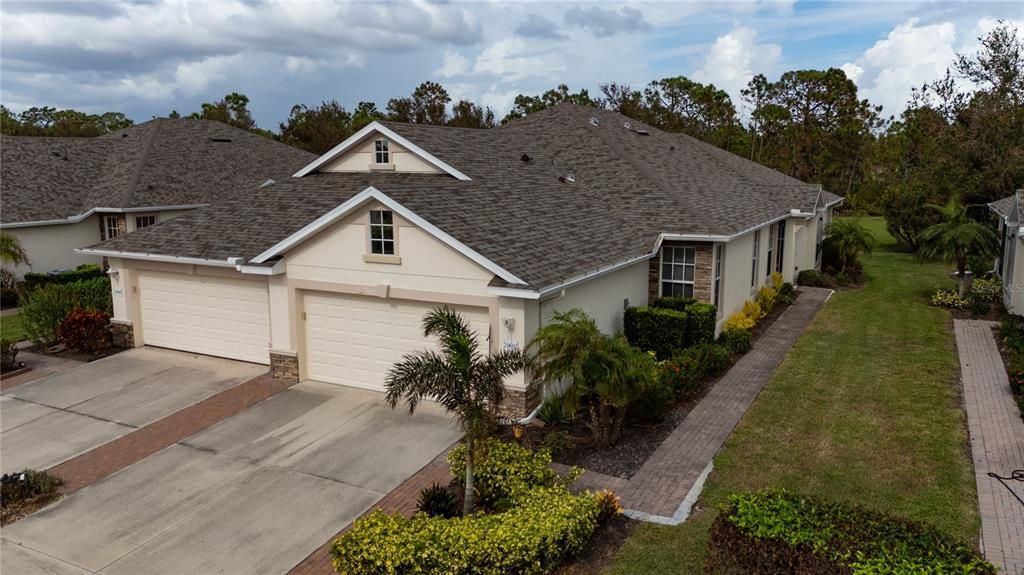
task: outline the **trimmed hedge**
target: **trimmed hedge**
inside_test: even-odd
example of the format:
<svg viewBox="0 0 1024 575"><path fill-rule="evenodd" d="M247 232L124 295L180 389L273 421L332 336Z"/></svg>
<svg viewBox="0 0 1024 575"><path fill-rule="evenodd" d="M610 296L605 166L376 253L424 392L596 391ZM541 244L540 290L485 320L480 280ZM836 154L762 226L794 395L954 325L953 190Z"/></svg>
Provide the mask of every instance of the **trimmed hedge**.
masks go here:
<svg viewBox="0 0 1024 575"><path fill-rule="evenodd" d="M493 508L504 507L533 487L551 487L571 483L583 472L574 468L565 479L550 467L552 459L548 449L529 450L516 443L503 441L495 438L488 438L478 442L474 460L474 485L481 504ZM466 444L461 444L450 452L447 458L452 474L460 485L465 484L465 466Z"/></svg>
<svg viewBox="0 0 1024 575"><path fill-rule="evenodd" d="M74 270L69 270L57 273L37 273L31 272L24 274L24 282L27 289L33 289L44 285L57 284L68 284L103 277L106 275L101 266L94 264L84 264L79 266Z"/></svg>
<svg viewBox="0 0 1024 575"><path fill-rule="evenodd" d="M834 289L838 288L838 283L835 278L815 270L804 270L798 273L797 283L801 286L814 287L818 287Z"/></svg>
<svg viewBox="0 0 1024 575"><path fill-rule="evenodd" d="M652 307L670 309L677 311L685 311L693 304L699 301L695 298L690 297L666 296L655 299L651 306Z"/></svg>
<svg viewBox="0 0 1024 575"><path fill-rule="evenodd" d="M536 575L548 573L566 558L579 552L591 537L601 518L603 509L601 498L589 492L574 497L564 485L550 488L535 487L521 497L512 508L502 513L451 518L430 517L421 513L410 519L377 510L356 522L352 528L333 543L331 550L333 568L341 575L393 575L417 573L443 573L449 575L503 575L509 573Z"/></svg>
<svg viewBox="0 0 1024 575"><path fill-rule="evenodd" d="M701 302L696 302L687 307L686 312L688 317L687 332L687 344L691 346L709 343L714 341L717 316L717 308L713 305Z"/></svg>
<svg viewBox="0 0 1024 575"><path fill-rule="evenodd" d="M688 317L687 313L664 308L640 307L632 307L627 309L624 315L624 335L630 344L644 351L654 352L659 360L669 359L674 352L687 346L687 337Z"/></svg>
<svg viewBox="0 0 1024 575"><path fill-rule="evenodd" d="M56 331L60 323L75 309L100 312L110 315L112 311L112 298L110 290L110 280L106 277L98 277L93 279L67 284L54 284L46 285L29 292L26 299L22 304L19 313L26 333L34 343L48 346L56 342Z"/></svg>
<svg viewBox="0 0 1024 575"><path fill-rule="evenodd" d="M736 355L740 355L749 351L752 345L752 333L747 329L724 329L720 335L717 343L729 349Z"/></svg>
<svg viewBox="0 0 1024 575"><path fill-rule="evenodd" d="M712 526L704 571L710 574L728 574L827 573L864 575L907 573L996 575L996 568L982 559L971 547L929 526L851 505L827 502L781 490L770 489L757 492L733 495Z"/></svg>
<svg viewBox="0 0 1024 575"><path fill-rule="evenodd" d="M662 380L671 386L679 399L689 399L699 394L710 380L726 371L732 365L734 357L732 351L726 346L715 344L701 344L680 351L662 366Z"/></svg>

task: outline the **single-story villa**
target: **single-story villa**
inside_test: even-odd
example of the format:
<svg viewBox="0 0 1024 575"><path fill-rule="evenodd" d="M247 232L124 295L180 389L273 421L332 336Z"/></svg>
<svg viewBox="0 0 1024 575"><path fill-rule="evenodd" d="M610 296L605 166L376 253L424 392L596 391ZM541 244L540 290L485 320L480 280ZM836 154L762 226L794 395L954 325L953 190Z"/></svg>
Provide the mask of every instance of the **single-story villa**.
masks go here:
<svg viewBox="0 0 1024 575"><path fill-rule="evenodd" d="M463 313L492 350L507 346L523 347L556 310L583 308L607 334L621 330L624 310L667 295L691 296L718 306L719 326L778 271L791 282L799 271L819 267L823 232L840 197L684 135L667 133L610 111L564 103L491 130L374 122L301 169L253 194L196 210L159 225L79 250L82 254L109 258L117 335L128 346L154 345L267 364L277 377L382 389L388 369L406 353L424 347L420 318L433 306L448 305ZM522 373L509 381L509 413L528 414L541 401Z"/></svg>
<svg viewBox="0 0 1024 575"><path fill-rule="evenodd" d="M1024 315L1024 290L1019 289L1024 283L1024 264L1021 260L1024 255L1024 250L1019 248L1024 239L1021 228L1024 223L1021 218L1024 207L1024 188L1013 195L988 204L989 208L998 216L998 231L1001 243L1000 255L995 260L995 272L1001 278L1003 285L1003 305L1009 313Z"/></svg>
<svg viewBox="0 0 1024 575"><path fill-rule="evenodd" d="M165 221L196 208L215 203L240 190L249 195L270 178L285 177L315 159L315 155L217 121L189 119L158 119L92 138L0 136L0 183L3 199L0 228L20 239L32 263L13 270L19 278L27 271L48 272L102 261L96 255L76 253L75 249Z"/></svg>

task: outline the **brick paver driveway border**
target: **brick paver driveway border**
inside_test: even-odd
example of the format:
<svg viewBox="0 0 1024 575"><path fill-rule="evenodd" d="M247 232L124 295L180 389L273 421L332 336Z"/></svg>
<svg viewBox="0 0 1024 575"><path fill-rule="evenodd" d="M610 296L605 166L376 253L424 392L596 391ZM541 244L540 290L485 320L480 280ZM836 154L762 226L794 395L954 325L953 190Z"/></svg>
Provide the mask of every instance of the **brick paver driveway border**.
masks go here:
<svg viewBox="0 0 1024 575"><path fill-rule="evenodd" d="M1013 496L1008 485L1024 499L1024 484L1009 480L1006 485L987 474L991 472L1007 478L1014 470L1024 469L1024 423L1010 391L1008 378L992 330L994 322L974 320L953 320L961 368L961 373L982 526L982 548L987 559L1010 575L1024 573L1024 505Z"/></svg>

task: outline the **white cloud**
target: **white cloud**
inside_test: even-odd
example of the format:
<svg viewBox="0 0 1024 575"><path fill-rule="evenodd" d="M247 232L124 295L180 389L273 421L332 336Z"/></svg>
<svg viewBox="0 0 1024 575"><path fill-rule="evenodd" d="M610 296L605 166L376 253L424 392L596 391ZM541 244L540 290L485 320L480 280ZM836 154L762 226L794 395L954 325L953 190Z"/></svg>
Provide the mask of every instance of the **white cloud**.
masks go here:
<svg viewBox="0 0 1024 575"><path fill-rule="evenodd" d="M434 73L445 78L449 78L464 74L469 70L469 60L461 54L451 49L446 49L444 53L442 66L437 70Z"/></svg>
<svg viewBox="0 0 1024 575"><path fill-rule="evenodd" d="M840 66L840 69L846 74L847 78L854 82L856 85L864 72L864 68L856 64L848 62Z"/></svg>
<svg viewBox="0 0 1024 575"><path fill-rule="evenodd" d="M897 26L883 39L878 41L864 52L855 62L848 62L842 67L858 86L861 97L867 97L872 103L883 105L883 115L898 115L904 108L913 88L919 87L926 82L942 77L955 56L954 44L957 38L956 25L950 21L921 26L918 18L912 18ZM849 71L857 71L853 77Z"/></svg>
<svg viewBox="0 0 1024 575"><path fill-rule="evenodd" d="M540 49L532 42L527 42L516 36L496 41L485 49L477 56L473 69L475 73L484 73L498 75L504 82L513 82L529 76L545 76L554 77L565 71L566 66L559 52Z"/></svg>
<svg viewBox="0 0 1024 575"><path fill-rule="evenodd" d="M229 56L219 56L207 58L197 62L189 62L178 65L174 75L174 89L188 96L199 94L207 90L210 85L225 78L226 72L238 63L240 59L239 54Z"/></svg>
<svg viewBox="0 0 1024 575"><path fill-rule="evenodd" d="M694 79L704 83L711 83L729 93L735 104L739 105L741 91L755 74L762 73L769 77L773 75L775 67L782 54L781 46L771 43L757 43L757 31L747 27L741 26L717 38L706 51L701 67L693 75Z"/></svg>

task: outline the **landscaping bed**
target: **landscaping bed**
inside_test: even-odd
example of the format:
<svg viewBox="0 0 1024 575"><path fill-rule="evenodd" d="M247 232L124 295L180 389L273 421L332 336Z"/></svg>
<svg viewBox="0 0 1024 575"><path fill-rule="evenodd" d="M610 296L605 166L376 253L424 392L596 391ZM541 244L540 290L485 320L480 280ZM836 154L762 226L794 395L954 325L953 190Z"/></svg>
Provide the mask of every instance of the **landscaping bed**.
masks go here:
<svg viewBox="0 0 1024 575"><path fill-rule="evenodd" d="M1016 317L1006 316L1000 325L993 328L993 335L996 339L1002 360L1007 373L1011 392L1017 403L1019 415L1024 419L1024 322Z"/></svg>
<svg viewBox="0 0 1024 575"><path fill-rule="evenodd" d="M67 348L66 346L60 345L49 347L44 347L37 345L33 345L22 350L26 352L41 355L84 362L91 362L125 351L124 349L111 347L94 352L75 351Z"/></svg>
<svg viewBox="0 0 1024 575"><path fill-rule="evenodd" d="M60 480L50 476L41 471L26 470L20 473L4 474L0 479L0 526L6 526L48 505L61 497L59 490Z"/></svg>
<svg viewBox="0 0 1024 575"><path fill-rule="evenodd" d="M619 513L608 520L595 531L590 541L579 554L554 571L554 575L600 575L608 563L619 549L635 530L638 522Z"/></svg>
<svg viewBox="0 0 1024 575"><path fill-rule="evenodd" d="M623 427L621 438L612 445L604 445L594 440L589 421L584 417L578 417L568 422L528 426L521 432L527 435L525 442L530 445L550 447L555 463L579 467L606 475L628 479L639 470L653 453L687 416L696 405L718 382L724 373L709 380L696 395L674 403L661 422L646 424L629 420ZM752 328L752 345L756 346L758 340L791 304L780 302ZM501 437L508 440L514 439L512 429L507 427L501 430Z"/></svg>

